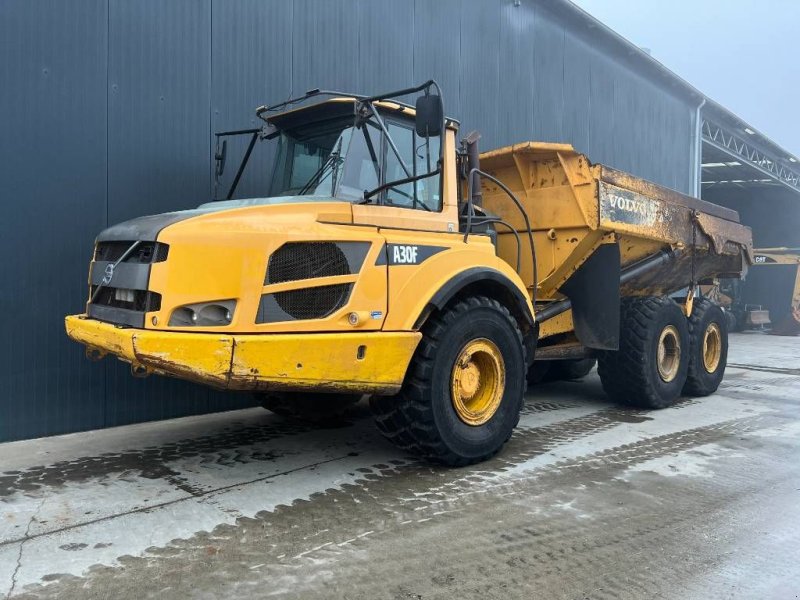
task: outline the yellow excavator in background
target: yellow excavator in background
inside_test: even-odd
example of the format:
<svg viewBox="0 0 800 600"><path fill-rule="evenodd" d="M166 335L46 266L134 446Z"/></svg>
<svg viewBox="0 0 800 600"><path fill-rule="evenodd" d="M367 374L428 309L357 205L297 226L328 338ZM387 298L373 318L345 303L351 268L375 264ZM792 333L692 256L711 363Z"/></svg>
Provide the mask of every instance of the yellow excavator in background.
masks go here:
<svg viewBox="0 0 800 600"><path fill-rule="evenodd" d="M753 265L758 268L751 270L744 282L737 279L720 281L719 285L708 289L708 293L713 295L712 299L724 307L731 319L730 328L739 331L746 329L770 329L770 334L789 336L800 334L800 248L779 247L755 249ZM773 324L773 319L778 319L777 324Z"/></svg>

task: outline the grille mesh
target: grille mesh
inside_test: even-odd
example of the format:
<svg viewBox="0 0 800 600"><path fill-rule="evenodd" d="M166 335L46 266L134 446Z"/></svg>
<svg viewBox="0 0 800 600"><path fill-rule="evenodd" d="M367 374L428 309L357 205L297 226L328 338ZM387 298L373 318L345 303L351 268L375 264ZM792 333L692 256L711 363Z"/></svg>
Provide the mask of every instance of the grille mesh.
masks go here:
<svg viewBox="0 0 800 600"><path fill-rule="evenodd" d="M320 319L328 316L345 305L348 300L353 284L347 283L292 290L272 294L275 301L282 311L295 320L308 319ZM274 317L266 319L268 321L284 320Z"/></svg>
<svg viewBox="0 0 800 600"><path fill-rule="evenodd" d="M166 261L169 249L169 245L157 242L141 242L127 258L123 262L132 263L147 264ZM134 242L132 241L113 241L111 242L99 242L96 246L94 259L97 261L117 262Z"/></svg>
<svg viewBox="0 0 800 600"><path fill-rule="evenodd" d="M270 256L265 284L272 284L321 277L345 275L351 274L346 256L334 242L293 242L284 244Z"/></svg>

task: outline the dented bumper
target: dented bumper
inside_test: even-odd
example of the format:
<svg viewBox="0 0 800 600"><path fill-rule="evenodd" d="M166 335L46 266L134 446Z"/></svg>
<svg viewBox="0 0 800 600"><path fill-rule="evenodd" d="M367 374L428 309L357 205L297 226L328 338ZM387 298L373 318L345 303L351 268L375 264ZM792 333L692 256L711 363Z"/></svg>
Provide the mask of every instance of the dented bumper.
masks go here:
<svg viewBox="0 0 800 600"><path fill-rule="evenodd" d="M285 334L246 334L240 335L205 333L170 332L120 327L80 315L65 318L66 332L70 338L86 346L88 355L98 358L110 354L132 364L139 373L153 373L172 376L225 389L238 390L311 390L339 392L392 394L399 390L409 363L422 334L416 332L364 332Z"/></svg>

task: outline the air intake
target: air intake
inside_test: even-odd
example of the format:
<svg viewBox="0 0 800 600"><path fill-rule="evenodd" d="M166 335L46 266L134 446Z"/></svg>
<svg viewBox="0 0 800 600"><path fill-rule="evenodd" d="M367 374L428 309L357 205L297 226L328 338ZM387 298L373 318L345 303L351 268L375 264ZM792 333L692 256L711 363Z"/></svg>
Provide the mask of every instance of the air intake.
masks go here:
<svg viewBox="0 0 800 600"><path fill-rule="evenodd" d="M327 317L345 305L349 298L353 284L346 283L305 288L262 295L259 307L257 322L261 323L280 322L293 320L320 319Z"/></svg>
<svg viewBox="0 0 800 600"><path fill-rule="evenodd" d="M369 242L291 242L283 245L270 256L265 282L266 285L300 280L353 274L359 271L370 246Z"/></svg>

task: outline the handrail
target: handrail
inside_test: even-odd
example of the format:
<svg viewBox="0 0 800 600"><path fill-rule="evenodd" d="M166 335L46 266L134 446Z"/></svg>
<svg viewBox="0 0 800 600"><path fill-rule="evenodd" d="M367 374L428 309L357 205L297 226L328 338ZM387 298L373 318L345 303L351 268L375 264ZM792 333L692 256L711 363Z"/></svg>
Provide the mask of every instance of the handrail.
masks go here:
<svg viewBox="0 0 800 600"><path fill-rule="evenodd" d="M537 266L534 240L529 219L527 214L522 205L510 189L501 181L476 167L469 170L467 181L468 188L467 213L467 222L463 242L466 243L472 227L472 218L474 211L474 205L472 197L473 175L477 174L482 177L486 177L495 183L512 199L524 220L529 241L532 258L532 273L533 277L532 296L532 305L535 311L536 299L536 293L538 282ZM519 273L519 265L517 271Z"/></svg>

